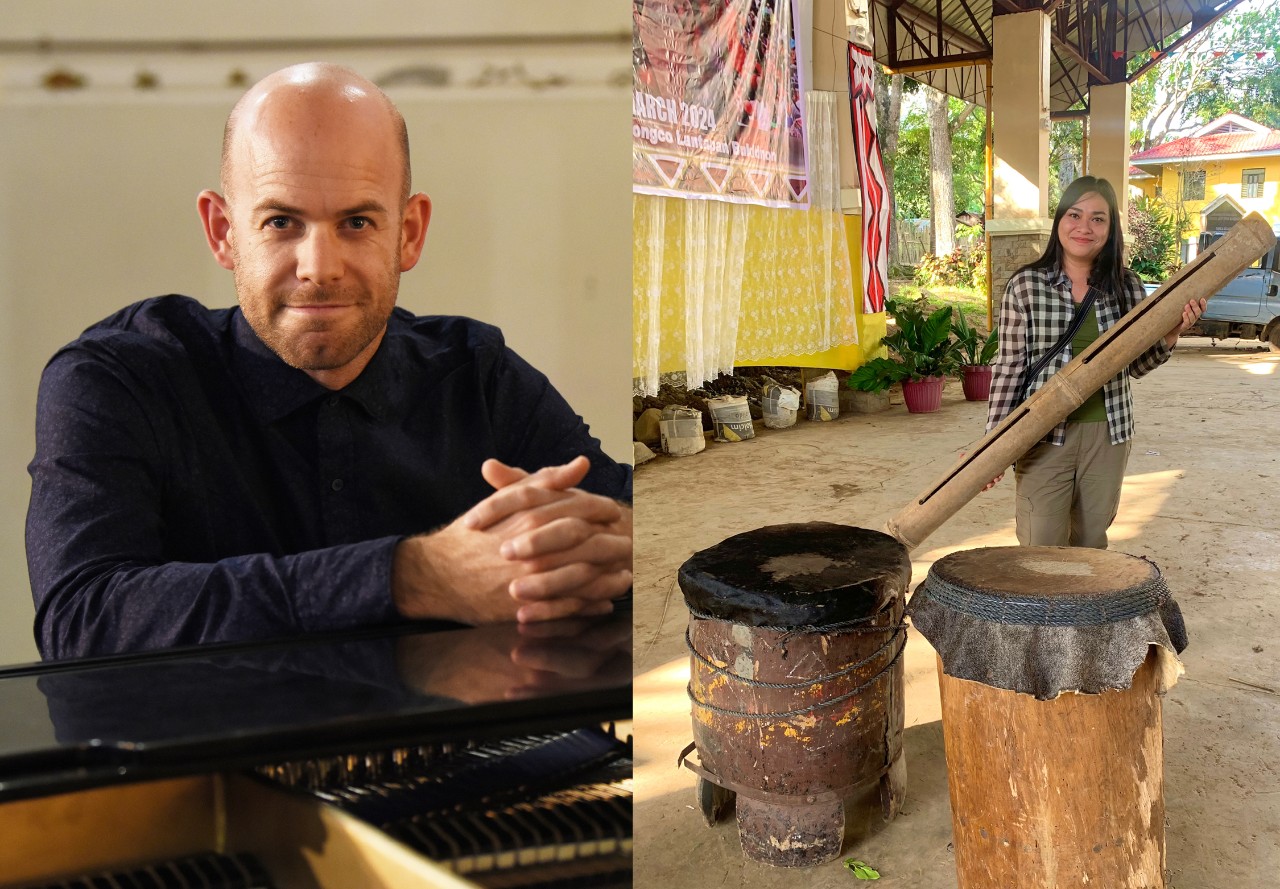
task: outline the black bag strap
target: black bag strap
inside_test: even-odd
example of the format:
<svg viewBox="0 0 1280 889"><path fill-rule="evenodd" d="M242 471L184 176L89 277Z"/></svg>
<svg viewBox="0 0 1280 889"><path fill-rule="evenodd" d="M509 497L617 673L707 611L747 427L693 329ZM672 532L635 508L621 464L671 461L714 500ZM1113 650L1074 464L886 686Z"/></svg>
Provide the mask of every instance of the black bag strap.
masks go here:
<svg viewBox="0 0 1280 889"><path fill-rule="evenodd" d="M1064 349L1075 336L1096 299L1098 291L1095 287L1090 287L1085 298L1076 308L1069 326L1052 348L1024 373L1019 392L1018 404L1024 402L1028 396L1028 390L1033 381L1049 362Z"/></svg>

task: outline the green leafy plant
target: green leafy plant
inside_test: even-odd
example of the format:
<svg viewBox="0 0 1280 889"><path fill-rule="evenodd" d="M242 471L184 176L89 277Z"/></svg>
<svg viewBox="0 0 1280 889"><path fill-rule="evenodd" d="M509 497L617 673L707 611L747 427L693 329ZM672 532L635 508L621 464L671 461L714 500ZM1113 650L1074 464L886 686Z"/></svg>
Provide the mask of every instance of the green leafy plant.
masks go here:
<svg viewBox="0 0 1280 889"><path fill-rule="evenodd" d="M920 259L914 275L915 283L923 287L955 287L979 289L986 287L986 254L984 246L967 247L958 247L950 253L942 255L927 254Z"/></svg>
<svg viewBox="0 0 1280 889"><path fill-rule="evenodd" d="M872 359L853 371L846 380L846 385L858 391L881 392L896 382L957 374L962 359L956 340L952 338L952 306L933 309L923 299L912 301L891 298L886 301L889 313L893 316L896 329L881 340L881 344L890 350L891 356Z"/></svg>
<svg viewBox="0 0 1280 889"><path fill-rule="evenodd" d="M993 328L985 339L981 339L978 330L970 325L963 312L956 312L951 328L956 340L959 363L966 366L988 365L993 361L998 351L998 342L997 331Z"/></svg>
<svg viewBox="0 0 1280 889"><path fill-rule="evenodd" d="M878 880L880 876L879 872L864 862L860 860L852 858L846 858L843 863L845 868L853 872L854 876L860 880Z"/></svg>
<svg viewBox="0 0 1280 889"><path fill-rule="evenodd" d="M955 373L959 365L956 343L951 334L952 306L943 306L926 315L926 309L914 304L899 304L895 313L896 330L882 338L882 344L890 349L901 369L903 379L919 380L929 377L946 376Z"/></svg>
<svg viewBox="0 0 1280 889"><path fill-rule="evenodd" d="M1179 267L1180 255L1180 233L1186 226L1170 208L1153 199L1143 198L1129 203L1128 212L1129 231L1127 240L1131 248L1129 265L1145 282L1162 282Z"/></svg>
<svg viewBox="0 0 1280 889"><path fill-rule="evenodd" d="M898 362L884 357L877 357L859 367L846 378L846 385L855 390L869 392L881 392L887 390L893 383L900 382L906 375L904 370Z"/></svg>

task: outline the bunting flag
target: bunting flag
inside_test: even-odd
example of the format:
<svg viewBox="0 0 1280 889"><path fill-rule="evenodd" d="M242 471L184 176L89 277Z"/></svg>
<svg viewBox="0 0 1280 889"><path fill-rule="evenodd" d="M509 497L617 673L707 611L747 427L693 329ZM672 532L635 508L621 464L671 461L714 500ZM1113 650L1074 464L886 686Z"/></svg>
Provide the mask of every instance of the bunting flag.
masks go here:
<svg viewBox="0 0 1280 889"><path fill-rule="evenodd" d="M849 69L851 112L855 149L855 158L861 189L862 211L862 276L864 288L864 314L884 311L888 282L888 246L890 211L882 156L878 138L874 84L875 62L870 51L849 43Z"/></svg>
<svg viewBox="0 0 1280 889"><path fill-rule="evenodd" d="M1278 51L1274 49L1251 49L1235 50L1213 49L1192 49L1180 48L1162 51L1151 47L1128 56L1129 59L1158 60L1166 57L1181 58L1198 55L1211 57L1215 59L1226 59L1231 62L1276 60ZM1122 51L1114 51L1111 54L1114 60L1126 59L1126 53Z"/></svg>

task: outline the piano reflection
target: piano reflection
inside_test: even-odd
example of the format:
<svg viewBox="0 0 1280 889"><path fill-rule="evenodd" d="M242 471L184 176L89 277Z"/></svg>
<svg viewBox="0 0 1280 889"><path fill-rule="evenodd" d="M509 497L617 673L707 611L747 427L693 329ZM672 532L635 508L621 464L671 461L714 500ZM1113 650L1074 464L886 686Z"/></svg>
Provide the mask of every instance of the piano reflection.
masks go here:
<svg viewBox="0 0 1280 889"><path fill-rule="evenodd" d="M445 887L630 886L631 833L630 634L630 612L603 619L464 629L423 625L280 642L215 646L0 669L0 888L167 889L171 887Z"/></svg>

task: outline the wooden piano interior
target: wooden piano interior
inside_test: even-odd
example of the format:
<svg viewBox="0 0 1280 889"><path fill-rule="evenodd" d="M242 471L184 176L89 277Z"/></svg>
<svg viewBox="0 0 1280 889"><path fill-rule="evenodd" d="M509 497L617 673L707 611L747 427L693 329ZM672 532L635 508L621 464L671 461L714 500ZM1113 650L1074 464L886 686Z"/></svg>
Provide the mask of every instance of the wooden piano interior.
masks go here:
<svg viewBox="0 0 1280 889"><path fill-rule="evenodd" d="M630 885L630 688L616 678L524 701L502 702L502 682L491 697L466 703L387 680L377 686L313 672L315 659L365 650L367 641L325 648L264 652L272 670L259 676L257 649L201 656L0 670L0 781L0 888L5 889L400 889L415 887L509 889L551 886L614 887ZM413 638L418 652L448 652L450 664L464 654L451 641L493 646L494 635ZM91 705L106 689L123 695L99 713ZM138 708L154 694L165 696L151 719ZM306 705L276 720L273 707L301 700ZM222 675L234 678L223 694L206 684ZM241 695L255 698L239 715L229 712ZM403 656L405 639L391 641Z"/></svg>

